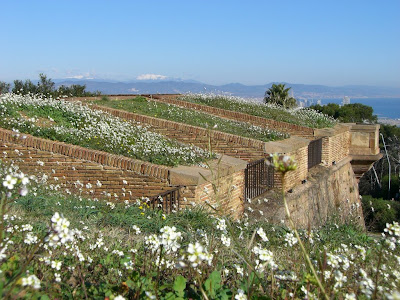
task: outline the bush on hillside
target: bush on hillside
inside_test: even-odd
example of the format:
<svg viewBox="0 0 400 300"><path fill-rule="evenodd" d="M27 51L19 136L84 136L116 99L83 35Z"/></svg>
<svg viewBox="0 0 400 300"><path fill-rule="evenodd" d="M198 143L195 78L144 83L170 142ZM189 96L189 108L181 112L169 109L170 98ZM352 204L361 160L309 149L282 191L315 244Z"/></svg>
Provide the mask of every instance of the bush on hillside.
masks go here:
<svg viewBox="0 0 400 300"><path fill-rule="evenodd" d="M383 200L382 198L374 198L368 195L369 196L363 196L362 200L363 212L366 226L368 230L376 232L382 232L386 226L387 223L398 222L400 221L400 202L398 201Z"/></svg>
<svg viewBox="0 0 400 300"><path fill-rule="evenodd" d="M57 89L55 88L55 84L52 80L42 73L38 75L40 77L39 81L36 85L30 80L24 80L26 81L18 80L14 80L14 85L12 91L13 93L18 94L24 95L29 94L38 94L46 96L50 96L54 98L66 96L69 97L87 97L96 96L100 94L100 92L96 92L94 93L86 91L86 85L76 85L66 86L62 85Z"/></svg>

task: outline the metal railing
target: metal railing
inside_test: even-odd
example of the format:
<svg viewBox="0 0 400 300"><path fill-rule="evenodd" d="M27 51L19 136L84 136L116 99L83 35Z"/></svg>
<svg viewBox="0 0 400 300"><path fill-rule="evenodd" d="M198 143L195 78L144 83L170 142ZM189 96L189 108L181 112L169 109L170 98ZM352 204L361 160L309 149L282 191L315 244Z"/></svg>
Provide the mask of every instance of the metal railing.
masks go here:
<svg viewBox="0 0 400 300"><path fill-rule="evenodd" d="M322 138L319 139L315 140L314 140L309 143L308 148L308 169L309 169L321 163L322 161Z"/></svg>
<svg viewBox="0 0 400 300"><path fill-rule="evenodd" d="M268 159L261 159L256 161L250 162L247 166L245 170L245 187L244 194L245 200L254 198L262 194L270 189L274 187L274 167L268 163Z"/></svg>
<svg viewBox="0 0 400 300"><path fill-rule="evenodd" d="M180 198L180 190L181 186L177 186L177 187L149 198L150 202L149 205L154 209L161 209L166 213L170 213L174 211L178 211L180 207L179 196Z"/></svg>

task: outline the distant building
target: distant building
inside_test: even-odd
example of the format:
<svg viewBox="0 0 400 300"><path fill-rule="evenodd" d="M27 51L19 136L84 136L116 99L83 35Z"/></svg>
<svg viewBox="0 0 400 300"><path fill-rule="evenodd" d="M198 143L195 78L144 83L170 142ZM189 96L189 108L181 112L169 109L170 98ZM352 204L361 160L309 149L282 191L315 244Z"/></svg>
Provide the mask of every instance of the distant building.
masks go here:
<svg viewBox="0 0 400 300"><path fill-rule="evenodd" d="M342 101L342 105L345 105L350 104L350 98L348 96L344 96Z"/></svg>

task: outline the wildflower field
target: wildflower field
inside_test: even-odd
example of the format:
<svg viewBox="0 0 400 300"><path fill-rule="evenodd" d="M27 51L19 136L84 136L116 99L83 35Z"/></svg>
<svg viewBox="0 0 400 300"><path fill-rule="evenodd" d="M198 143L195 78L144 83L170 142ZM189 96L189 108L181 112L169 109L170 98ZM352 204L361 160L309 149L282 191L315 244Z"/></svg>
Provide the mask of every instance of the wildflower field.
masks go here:
<svg viewBox="0 0 400 300"><path fill-rule="evenodd" d="M182 100L205 105L244 113L278 121L286 122L312 128L318 128L333 127L337 122L334 118L311 109L305 108L299 108L287 109L281 106L273 104L266 104L250 99L246 99L233 96L227 96L212 94L186 94L178 98Z"/></svg>
<svg viewBox="0 0 400 300"><path fill-rule="evenodd" d="M197 147L180 143L153 132L141 124L135 124L100 111L93 110L83 105L37 95L20 95L9 93L0 96L0 127L45 138L64 142L94 149L122 155L162 165L189 165L198 164L213 156L213 155Z"/></svg>
<svg viewBox="0 0 400 300"><path fill-rule="evenodd" d="M219 117L205 113L159 102L149 100L141 96L126 100L99 100L94 102L97 104L127 111L169 120L205 128L211 128L215 130L260 140L266 142L288 138L289 135L278 131L250 124L250 123L231 120Z"/></svg>
<svg viewBox="0 0 400 300"><path fill-rule="evenodd" d="M67 196L54 192L45 184L41 184L38 178L22 173L17 166L0 163L0 264L0 294L3 298L50 299L263 299L399 299L400 281L400 227L398 223L388 224L380 237L371 237L352 224L339 224L332 221L319 229L299 231L298 239L295 231L284 226L271 225L263 220L250 223L246 217L235 222L217 210L211 212L198 205L191 208L168 215L149 209L145 199L111 205L104 201L87 199L77 196ZM318 284L307 263L300 244L304 247L323 289Z"/></svg>

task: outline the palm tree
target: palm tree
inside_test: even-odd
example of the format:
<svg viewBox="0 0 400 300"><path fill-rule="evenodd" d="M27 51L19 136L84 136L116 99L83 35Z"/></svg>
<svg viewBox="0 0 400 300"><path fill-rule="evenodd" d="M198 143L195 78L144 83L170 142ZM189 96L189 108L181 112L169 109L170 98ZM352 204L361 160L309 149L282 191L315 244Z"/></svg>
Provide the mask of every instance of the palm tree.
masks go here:
<svg viewBox="0 0 400 300"><path fill-rule="evenodd" d="M296 99L293 99L295 98L289 96L289 90L292 88L285 88L285 84L272 84L271 88L270 88L265 92L264 101L266 103L273 103L281 105L287 108L295 107L296 103Z"/></svg>

